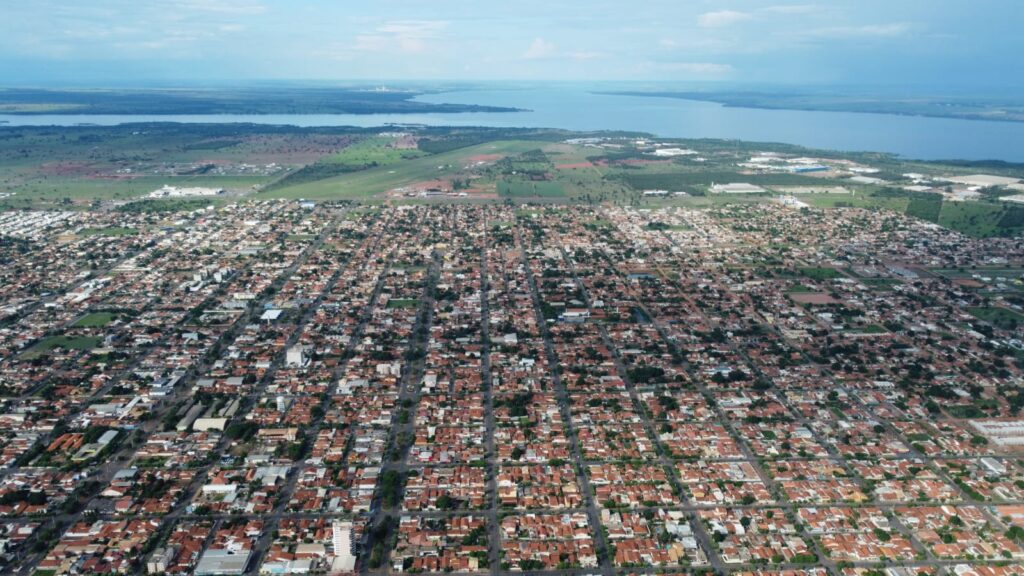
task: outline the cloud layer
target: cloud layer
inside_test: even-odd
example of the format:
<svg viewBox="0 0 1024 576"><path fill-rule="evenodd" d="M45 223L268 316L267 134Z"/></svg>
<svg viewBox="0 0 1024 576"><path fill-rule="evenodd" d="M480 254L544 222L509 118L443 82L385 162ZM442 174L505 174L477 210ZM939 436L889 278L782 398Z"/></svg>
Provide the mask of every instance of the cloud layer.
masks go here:
<svg viewBox="0 0 1024 576"><path fill-rule="evenodd" d="M0 73L7 83L85 82L128 77L143 79L373 79L710 80L737 82L927 82L1000 83L1023 77L1019 55L1024 49L1016 0L989 0L982 11L958 0L895 2L888 0L831 0L827 2L732 0L640 0L626 4L618 0L564 1L521 0L515 3L480 3L467 0L377 0L372 3L269 0L95 0L75 3L59 0L8 3L0 20Z"/></svg>

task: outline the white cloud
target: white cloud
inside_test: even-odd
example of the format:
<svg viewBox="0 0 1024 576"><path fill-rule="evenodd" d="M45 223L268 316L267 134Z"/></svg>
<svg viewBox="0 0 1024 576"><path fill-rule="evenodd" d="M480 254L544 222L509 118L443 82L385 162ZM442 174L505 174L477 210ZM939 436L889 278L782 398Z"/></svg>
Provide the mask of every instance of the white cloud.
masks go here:
<svg viewBox="0 0 1024 576"><path fill-rule="evenodd" d="M708 28L716 28L729 26L751 19L751 15L747 13L730 10L722 10L702 14L698 18L698 23L701 27Z"/></svg>
<svg viewBox="0 0 1024 576"><path fill-rule="evenodd" d="M670 63L661 63L654 66L661 70L703 75L721 75L730 73L734 70L732 66L728 64L700 62L674 62Z"/></svg>
<svg viewBox="0 0 1024 576"><path fill-rule="evenodd" d="M552 43L538 37L534 39L522 57L528 60L535 60L553 57L557 51L557 47Z"/></svg>
<svg viewBox="0 0 1024 576"><path fill-rule="evenodd" d="M410 54L420 54L428 51L430 43L441 38L449 23L444 21L404 20L387 22L375 29L374 33L358 35L353 49L357 51Z"/></svg>
<svg viewBox="0 0 1024 576"><path fill-rule="evenodd" d="M818 6L813 4L800 4L798 5L782 5L770 6L764 9L767 12L790 15L805 14L811 13L818 10Z"/></svg>
<svg viewBox="0 0 1024 576"><path fill-rule="evenodd" d="M439 36L442 31L448 27L449 23L445 21L409 20L395 21L388 22L378 28L379 32L411 37L424 38L435 38Z"/></svg>
<svg viewBox="0 0 1024 576"><path fill-rule="evenodd" d="M170 7L171 9L192 10L199 12L213 12L223 14L233 14L242 15L261 14L266 11L266 6L252 2L248 2L244 0L173 0Z"/></svg>
<svg viewBox="0 0 1024 576"><path fill-rule="evenodd" d="M235 15L254 15L266 13L267 9L264 5L243 0L172 0L167 8L173 10L186 10L191 11Z"/></svg>
<svg viewBox="0 0 1024 576"><path fill-rule="evenodd" d="M849 26L831 27L815 29L808 32L809 36L824 38L895 38L907 35L912 29L911 25L904 23L890 23L886 24L875 24L859 26Z"/></svg>

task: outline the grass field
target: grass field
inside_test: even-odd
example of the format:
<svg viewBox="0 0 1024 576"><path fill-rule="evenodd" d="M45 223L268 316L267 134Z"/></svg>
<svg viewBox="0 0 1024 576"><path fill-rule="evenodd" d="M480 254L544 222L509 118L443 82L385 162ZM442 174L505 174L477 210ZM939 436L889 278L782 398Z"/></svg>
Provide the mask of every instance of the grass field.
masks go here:
<svg viewBox="0 0 1024 576"><path fill-rule="evenodd" d="M33 346L24 353L24 357L29 359L42 356L57 348L81 350L87 350L95 348L104 340L100 337L82 337L54 336L43 340Z"/></svg>
<svg viewBox="0 0 1024 576"><path fill-rule="evenodd" d="M852 194L809 194L800 196L801 201L818 208L840 208L849 207L853 208L886 209L901 213L906 211L909 199L905 197L881 197L873 196L868 193L856 192Z"/></svg>
<svg viewBox="0 0 1024 576"><path fill-rule="evenodd" d="M967 309L971 315L979 319L990 323L1001 328L1010 330L1015 328L1022 322L1024 322L1024 315L1009 309L998 307L972 307Z"/></svg>
<svg viewBox="0 0 1024 576"><path fill-rule="evenodd" d="M818 267L804 267L800 269L800 273L809 278L816 280L827 280L841 277L841 273L832 268Z"/></svg>
<svg viewBox="0 0 1024 576"><path fill-rule="evenodd" d="M943 207L942 197L932 194L925 196L915 196L911 198L905 212L906 215L922 219L934 223L938 223Z"/></svg>
<svg viewBox="0 0 1024 576"><path fill-rule="evenodd" d="M893 278L870 278L866 279L861 279L860 282L878 291L891 291L893 287L894 287L903 283L901 281Z"/></svg>
<svg viewBox="0 0 1024 576"><path fill-rule="evenodd" d="M937 224L956 230L973 237L983 237L1012 234L1021 232L1020 226L1005 226L1001 225L1004 221L1002 217L1006 209L1004 205L984 202L944 202Z"/></svg>
<svg viewBox="0 0 1024 576"><path fill-rule="evenodd" d="M391 308L395 309L402 308L413 308L419 305L419 300L415 299L392 299L387 302L387 308Z"/></svg>
<svg viewBox="0 0 1024 576"><path fill-rule="evenodd" d="M425 156L403 161L399 165L382 166L307 183L261 192L256 197L263 198L354 199L368 199L398 188L408 186L418 182L461 176L470 158L477 155L494 154L514 154L537 148L537 142L521 141L499 141L456 150L431 156Z"/></svg>
<svg viewBox="0 0 1024 576"><path fill-rule="evenodd" d="M367 138L349 146L334 155L328 156L319 161L326 163L337 164L353 167L371 167L391 165L406 160L424 156L425 153L417 149L399 149L391 146L394 142L393 138L376 136Z"/></svg>
<svg viewBox="0 0 1024 576"><path fill-rule="evenodd" d="M556 182L544 181L535 182L531 181L513 180L502 180L497 185L497 190L499 195L503 198L519 198L542 197L550 198L565 197L565 192L561 185Z"/></svg>
<svg viewBox="0 0 1024 576"><path fill-rule="evenodd" d="M138 230L133 228L117 227L108 227L106 228L85 228L80 231L79 235L84 237L95 236L125 236L138 234Z"/></svg>
<svg viewBox="0 0 1024 576"><path fill-rule="evenodd" d="M883 334L889 332L883 327L875 324L872 324L861 327L849 329L848 332L852 333L863 334Z"/></svg>
<svg viewBox="0 0 1024 576"><path fill-rule="evenodd" d="M115 319L116 315L112 313L100 312L95 313L91 313L84 316L72 324L72 327L82 327L87 328L100 327L104 327Z"/></svg>

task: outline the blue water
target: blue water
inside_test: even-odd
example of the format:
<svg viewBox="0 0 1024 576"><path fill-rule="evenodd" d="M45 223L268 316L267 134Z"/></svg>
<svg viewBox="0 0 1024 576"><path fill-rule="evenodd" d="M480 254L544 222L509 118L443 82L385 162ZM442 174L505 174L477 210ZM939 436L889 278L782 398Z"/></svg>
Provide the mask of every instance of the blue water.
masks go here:
<svg viewBox="0 0 1024 576"><path fill-rule="evenodd" d="M748 141L781 142L833 150L889 152L916 159L991 159L1024 162L1024 123L964 120L875 114L732 108L713 103L677 99L598 95L581 88L548 89L534 88L454 92L421 96L423 102L507 106L530 110L514 113L332 115L328 114L282 115L42 115L34 116L0 115L0 126L99 124L114 125L123 123L165 121L207 123L234 122L305 126L379 126L387 124L420 124L438 126L546 127L573 130L622 130L647 132L667 137L738 139Z"/></svg>

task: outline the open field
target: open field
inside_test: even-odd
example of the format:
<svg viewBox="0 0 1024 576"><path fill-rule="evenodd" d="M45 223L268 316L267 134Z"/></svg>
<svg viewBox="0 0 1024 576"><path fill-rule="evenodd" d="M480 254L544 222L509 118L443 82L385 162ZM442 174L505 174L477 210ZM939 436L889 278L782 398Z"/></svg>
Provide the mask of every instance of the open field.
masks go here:
<svg viewBox="0 0 1024 576"><path fill-rule="evenodd" d="M121 236L138 234L140 232L137 229L124 227L108 227L106 228L85 228L80 231L79 235L84 237L93 236Z"/></svg>
<svg viewBox="0 0 1024 576"><path fill-rule="evenodd" d="M809 278L816 280L828 280L838 278L842 276L840 272L833 268L819 267L807 267L799 269L801 274Z"/></svg>
<svg viewBox="0 0 1024 576"><path fill-rule="evenodd" d="M387 308L397 309L414 308L419 305L419 300L415 299L392 299L387 301Z"/></svg>
<svg viewBox="0 0 1024 576"><path fill-rule="evenodd" d="M788 145L708 140L664 139L658 145L692 149L695 154L666 158L634 145L639 135L601 135L600 144L571 139L582 135L552 130L474 128L408 128L396 133L393 128L298 128L282 126L144 124L116 127L0 128L0 208L55 208L76 210L119 207L165 185L223 188L229 201L241 197L356 201L369 205L388 203L488 202L610 204L651 208L666 207L711 208L775 202L776 190L813 187L825 190L841 188L850 192L799 194L799 200L814 208L857 208L898 212L977 237L1018 235L1024 232L1024 207L1001 201L1007 190L987 190L976 200L956 201L942 197L941 191L907 192L899 182L907 171L950 176L969 174L986 167L968 164L903 161L885 154L821 152ZM804 174L757 169L748 160L765 153L816 158L824 163L837 162L827 171ZM121 210L155 212L188 210L211 204L211 199L132 203ZM749 182L769 189L759 194L709 194L711 183ZM852 163L869 166L884 183L853 183L843 169ZM991 170L1001 176L1022 177L1024 172L1013 164ZM650 196L643 193L652 189L684 192L683 196ZM84 234L118 234L126 231L88 231Z"/></svg>
<svg viewBox="0 0 1024 576"><path fill-rule="evenodd" d="M115 319L116 315L112 313L102 312L88 314L77 320L71 327L82 327L86 328L103 327L107 325Z"/></svg>
<svg viewBox="0 0 1024 576"><path fill-rule="evenodd" d="M972 316L990 323L1003 329L1012 329L1024 322L1024 315L1009 309L998 307L972 307L967 310Z"/></svg>
<svg viewBox="0 0 1024 576"><path fill-rule="evenodd" d="M537 142L521 141L500 141L470 147L434 155L415 158L403 161L400 166L381 166L347 174L259 193L257 197L284 198L332 199L364 199L384 194L390 191L419 182L458 177L463 174L465 167L473 156L485 154L517 154L537 147Z"/></svg>
<svg viewBox="0 0 1024 576"><path fill-rule="evenodd" d="M554 182L510 181L500 181L497 186L498 195L503 198L564 197L565 193L562 187L558 183Z"/></svg>
<svg viewBox="0 0 1024 576"><path fill-rule="evenodd" d="M39 342L23 353L24 358L36 358L44 355L57 348L81 350L87 350L95 348L102 342L102 338L90 336L77 337L63 336L55 336L45 339Z"/></svg>

